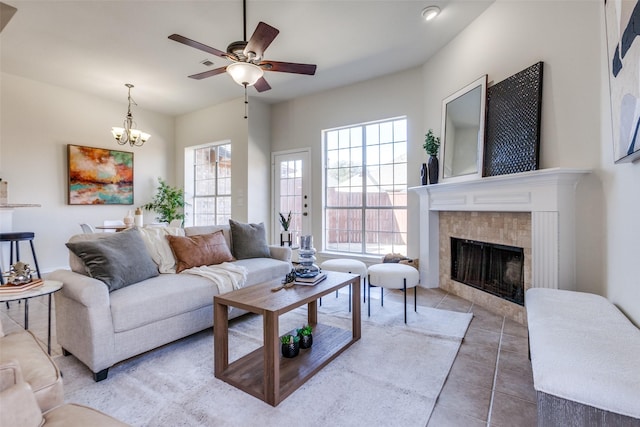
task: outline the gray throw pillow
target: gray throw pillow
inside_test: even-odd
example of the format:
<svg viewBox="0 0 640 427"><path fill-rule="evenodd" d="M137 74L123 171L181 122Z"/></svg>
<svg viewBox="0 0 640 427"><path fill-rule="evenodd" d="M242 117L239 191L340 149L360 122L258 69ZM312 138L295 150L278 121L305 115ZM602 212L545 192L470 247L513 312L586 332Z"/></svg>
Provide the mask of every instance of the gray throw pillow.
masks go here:
<svg viewBox="0 0 640 427"><path fill-rule="evenodd" d="M236 259L261 258L270 258L270 251L267 244L265 228L263 223L255 224L245 224L229 219L231 233L232 247L232 253Z"/></svg>
<svg viewBox="0 0 640 427"><path fill-rule="evenodd" d="M89 276L102 281L106 284L110 292L158 275L158 269L147 250L139 231L133 229L115 233L111 236L91 241L70 242L65 245L83 261Z"/></svg>

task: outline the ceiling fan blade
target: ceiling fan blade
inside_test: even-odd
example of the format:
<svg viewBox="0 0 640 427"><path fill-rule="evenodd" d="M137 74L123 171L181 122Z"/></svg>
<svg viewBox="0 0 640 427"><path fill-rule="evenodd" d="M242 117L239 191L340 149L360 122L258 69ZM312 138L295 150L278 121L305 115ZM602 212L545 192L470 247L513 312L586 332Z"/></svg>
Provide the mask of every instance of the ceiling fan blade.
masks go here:
<svg viewBox="0 0 640 427"><path fill-rule="evenodd" d="M254 86L258 92L263 92L271 89L271 87L268 83L264 78L265 77L260 77L262 78L258 79Z"/></svg>
<svg viewBox="0 0 640 427"><path fill-rule="evenodd" d="M0 33L11 19L17 10L16 8L10 5L0 2Z"/></svg>
<svg viewBox="0 0 640 427"><path fill-rule="evenodd" d="M249 40L247 45L244 50L244 55L249 57L248 53L251 52L255 53L258 58L262 58L265 51L279 33L279 30L263 22L259 22L258 26Z"/></svg>
<svg viewBox="0 0 640 427"><path fill-rule="evenodd" d="M266 71L271 71L291 73L299 74L314 75L317 67L315 64L305 64L285 62L273 61L262 61L258 64Z"/></svg>
<svg viewBox="0 0 640 427"><path fill-rule="evenodd" d="M186 45L203 51L223 58L227 58L227 53L211 47L177 34L171 34L168 38L175 41Z"/></svg>
<svg viewBox="0 0 640 427"><path fill-rule="evenodd" d="M222 67L196 74L188 76L190 78L198 80L217 75L225 72L227 67L225 66L223 67Z"/></svg>

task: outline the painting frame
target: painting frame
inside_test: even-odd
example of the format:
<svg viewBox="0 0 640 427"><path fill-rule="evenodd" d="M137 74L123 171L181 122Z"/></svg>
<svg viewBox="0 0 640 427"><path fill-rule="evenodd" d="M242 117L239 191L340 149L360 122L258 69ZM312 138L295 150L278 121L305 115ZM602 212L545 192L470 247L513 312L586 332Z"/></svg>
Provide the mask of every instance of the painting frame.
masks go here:
<svg viewBox="0 0 640 427"><path fill-rule="evenodd" d="M68 181L67 192L67 200L69 205L134 205L134 153L110 149L67 144Z"/></svg>
<svg viewBox="0 0 640 427"><path fill-rule="evenodd" d="M640 0L631 1L627 0L604 0L605 18L611 116L614 164L632 162L640 159L640 82L637 77L640 70L640 41L636 32L640 25Z"/></svg>

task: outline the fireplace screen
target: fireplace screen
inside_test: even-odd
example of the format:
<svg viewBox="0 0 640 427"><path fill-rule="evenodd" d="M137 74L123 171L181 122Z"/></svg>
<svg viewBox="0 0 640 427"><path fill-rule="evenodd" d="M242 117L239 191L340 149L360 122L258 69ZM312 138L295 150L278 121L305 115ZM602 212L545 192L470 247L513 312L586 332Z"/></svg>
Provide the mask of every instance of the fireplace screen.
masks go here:
<svg viewBox="0 0 640 427"><path fill-rule="evenodd" d="M451 279L466 284L520 305L524 305L524 252L522 248L456 238L451 237Z"/></svg>

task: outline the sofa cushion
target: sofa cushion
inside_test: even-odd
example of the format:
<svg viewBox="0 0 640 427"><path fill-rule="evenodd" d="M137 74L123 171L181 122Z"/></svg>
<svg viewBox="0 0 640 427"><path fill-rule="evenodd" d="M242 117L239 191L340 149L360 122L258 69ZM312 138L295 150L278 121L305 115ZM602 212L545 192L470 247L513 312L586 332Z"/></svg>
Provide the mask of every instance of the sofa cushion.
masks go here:
<svg viewBox="0 0 640 427"><path fill-rule="evenodd" d="M234 255L236 259L263 258L270 258L270 252L267 244L265 228L263 223L255 224L244 224L230 219L229 222L231 231L232 249Z"/></svg>
<svg viewBox="0 0 640 427"><path fill-rule="evenodd" d="M89 276L102 281L106 284L110 292L132 284L159 275L156 265L151 258L142 239L139 230L132 229L113 234L101 239L90 241L70 242L66 243L67 247L83 261Z"/></svg>
<svg viewBox="0 0 640 427"><path fill-rule="evenodd" d="M249 273L246 280L244 287L250 286L277 278L283 279L286 274L290 272L292 267L290 263L283 261L270 258L250 258L236 261L234 264L245 267Z"/></svg>
<svg viewBox="0 0 640 427"><path fill-rule="evenodd" d="M186 269L208 265L215 265L234 260L223 234L221 230L214 233L186 237L174 236L167 236L168 241L176 259L176 274Z"/></svg>
<svg viewBox="0 0 640 427"><path fill-rule="evenodd" d="M140 282L136 285L120 289L110 294L110 307L114 331L118 333L127 331L193 311L212 305L213 297L219 293L215 284L209 280L199 276L183 274L162 274L157 277Z"/></svg>

